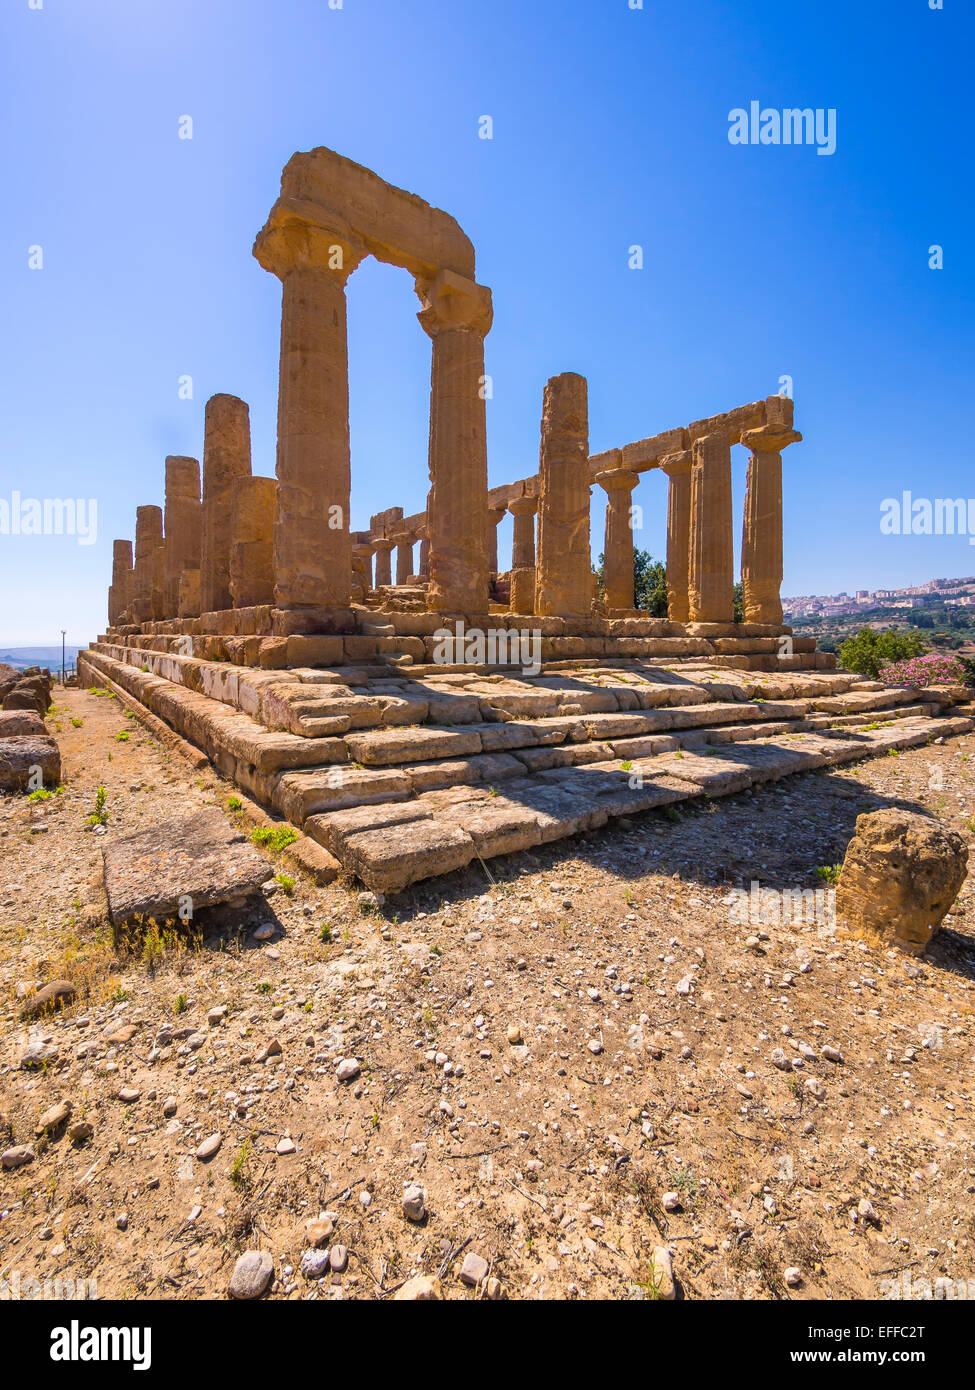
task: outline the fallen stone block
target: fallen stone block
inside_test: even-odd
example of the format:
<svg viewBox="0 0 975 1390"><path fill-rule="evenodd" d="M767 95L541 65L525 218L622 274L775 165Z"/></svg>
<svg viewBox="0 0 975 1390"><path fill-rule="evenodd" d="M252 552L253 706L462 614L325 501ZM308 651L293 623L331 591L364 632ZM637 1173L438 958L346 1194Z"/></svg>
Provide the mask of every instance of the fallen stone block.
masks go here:
<svg viewBox="0 0 975 1390"><path fill-rule="evenodd" d="M836 892L837 935L864 940L877 947L893 946L916 956L925 949L956 897L967 874L968 849L962 837L931 817L890 807L858 816L855 833L848 846Z"/></svg>
<svg viewBox="0 0 975 1390"><path fill-rule="evenodd" d="M54 739L48 736L16 735L0 739L0 792L22 791L41 785L49 789L58 785L61 777L61 761L58 746ZM32 781L37 785L31 788Z"/></svg>
<svg viewBox="0 0 975 1390"><path fill-rule="evenodd" d="M46 737L47 733L43 720L38 713L30 710L1 710L0 715L0 739L19 736Z"/></svg>
<svg viewBox="0 0 975 1390"><path fill-rule="evenodd" d="M106 893L111 921L118 926L137 917L161 920L177 916L182 906L195 915L199 910L230 900L249 896L273 875L268 863L218 810L205 810L156 824L147 829L114 840L103 848Z"/></svg>

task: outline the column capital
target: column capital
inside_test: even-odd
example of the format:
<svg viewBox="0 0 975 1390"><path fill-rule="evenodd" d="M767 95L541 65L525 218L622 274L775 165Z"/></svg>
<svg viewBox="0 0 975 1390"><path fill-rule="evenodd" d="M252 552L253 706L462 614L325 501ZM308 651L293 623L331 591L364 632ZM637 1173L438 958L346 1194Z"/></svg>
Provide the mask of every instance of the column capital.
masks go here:
<svg viewBox="0 0 975 1390"><path fill-rule="evenodd" d="M495 525L499 525L501 521L508 513L508 506L506 502L488 507L488 515L492 518Z"/></svg>
<svg viewBox="0 0 975 1390"><path fill-rule="evenodd" d="M669 478L690 473L693 461L693 455L691 450L685 450L665 456L659 460L659 467Z"/></svg>
<svg viewBox="0 0 975 1390"><path fill-rule="evenodd" d="M489 289L450 270L441 270L432 281L416 280L416 290L424 306L417 316L421 325L431 338L435 338L440 331L455 329L464 329L485 336L491 327L493 319L492 295Z"/></svg>
<svg viewBox="0 0 975 1390"><path fill-rule="evenodd" d="M537 513L539 502L538 495L527 494L508 500L507 509L513 516L532 516Z"/></svg>
<svg viewBox="0 0 975 1390"><path fill-rule="evenodd" d="M377 553L390 553L395 547L397 543L394 539L387 537L383 537L378 539L370 541L370 544Z"/></svg>
<svg viewBox="0 0 975 1390"><path fill-rule="evenodd" d="M608 493L624 490L632 491L639 481L639 475L624 467L617 467L597 472L594 480Z"/></svg>
<svg viewBox="0 0 975 1390"><path fill-rule="evenodd" d="M753 452L780 452L790 444L802 441L802 434L794 430L787 430L765 427L761 427L743 432L741 439L742 444Z"/></svg>
<svg viewBox="0 0 975 1390"><path fill-rule="evenodd" d="M294 270L316 268L333 276L342 284L369 253L365 246L345 224L336 219L334 225L324 227L299 200L279 199L254 242L253 253L261 266L283 280Z"/></svg>

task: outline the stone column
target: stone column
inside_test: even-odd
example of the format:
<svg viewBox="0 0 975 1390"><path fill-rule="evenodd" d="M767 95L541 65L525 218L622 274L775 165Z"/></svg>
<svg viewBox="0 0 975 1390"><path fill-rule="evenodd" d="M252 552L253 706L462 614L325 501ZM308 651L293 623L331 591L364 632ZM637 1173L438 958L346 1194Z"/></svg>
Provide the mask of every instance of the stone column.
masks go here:
<svg viewBox="0 0 975 1390"><path fill-rule="evenodd" d="M225 610L233 606L230 584L230 554L233 536L231 518L233 484L237 478L251 476L251 460L249 411L245 402L231 395L219 394L210 398L206 404L202 494L202 544L200 598L202 613Z"/></svg>
<svg viewBox="0 0 975 1390"><path fill-rule="evenodd" d="M689 598L689 622L732 623L734 614L733 599L734 576L733 557L731 464L730 445L726 435L714 433L695 440L692 451Z"/></svg>
<svg viewBox="0 0 975 1390"><path fill-rule="evenodd" d="M743 433L742 442L751 452L747 470L743 528L742 571L744 622L782 626L783 617L780 593L783 571L782 518L782 479L781 450L788 445L801 440L802 435L790 428L792 401L787 401L788 419L773 419L764 426ZM786 410L774 405L773 414L783 416ZM786 398L771 398L775 402Z"/></svg>
<svg viewBox="0 0 975 1390"><path fill-rule="evenodd" d="M404 532L393 537L397 547L396 562L396 586L405 585L413 574L413 555L414 537L412 533Z"/></svg>
<svg viewBox="0 0 975 1390"><path fill-rule="evenodd" d="M298 211L280 206L256 239L254 253L261 264L283 281L279 388L277 466L278 492L275 531L275 604L282 609L349 608L352 571L352 541L350 529L350 452L346 283L367 251L346 236L305 221Z"/></svg>
<svg viewBox="0 0 975 1390"><path fill-rule="evenodd" d="M172 618L179 615L180 602L179 593L181 576L184 570L200 569L201 560L202 513L200 487L200 467L197 459L183 456L167 456L165 463L165 513L164 520L165 554L164 598L165 618Z"/></svg>
<svg viewBox="0 0 975 1390"><path fill-rule="evenodd" d="M133 557L132 541L124 539L113 540L113 563L112 582L109 593L109 625L113 626L125 620L132 603Z"/></svg>
<svg viewBox="0 0 975 1390"><path fill-rule="evenodd" d="M429 470L431 486L428 499L427 524L430 534L430 580L427 597L428 608L438 612L485 613L488 603L486 415L484 393L484 339L492 323L491 291L453 272L444 269L431 283L416 282L424 306L417 318L432 340Z"/></svg>
<svg viewBox="0 0 975 1390"><path fill-rule="evenodd" d="M161 569L159 562L164 554L163 529L163 513L160 507L153 505L137 506L136 522L132 612L134 622L140 624L154 620L158 615L156 609L158 601L161 607L161 595L156 596L157 570Z"/></svg>
<svg viewBox="0 0 975 1390"><path fill-rule="evenodd" d="M351 577L352 595L356 601L364 603L368 593L372 588L372 559L375 546L370 542L358 542L352 545L352 573Z"/></svg>
<svg viewBox="0 0 975 1390"><path fill-rule="evenodd" d="M392 585L391 570L391 553L395 546L395 542L388 537L374 542L375 556L375 588L386 587Z"/></svg>
<svg viewBox="0 0 975 1390"><path fill-rule="evenodd" d="M598 472L595 480L607 493L604 549L603 592L606 608L613 610L634 610L634 551L631 506L631 495L639 480L637 474L621 466Z"/></svg>
<svg viewBox="0 0 975 1390"><path fill-rule="evenodd" d="M274 578L273 547L277 484L274 478L248 475L235 478L231 490L231 543L229 561L229 583L233 607L240 608L272 604L274 600Z"/></svg>
<svg viewBox="0 0 975 1390"><path fill-rule="evenodd" d="M510 500L507 510L513 515L513 535L510 596L509 607L511 612L532 615L535 611L536 570L535 565L535 515L538 509L538 496L526 495Z"/></svg>
<svg viewBox="0 0 975 1390"><path fill-rule="evenodd" d="M419 577L425 581L429 581L430 567L430 537L428 527L424 526L418 529L418 536L420 543Z"/></svg>
<svg viewBox="0 0 975 1390"><path fill-rule="evenodd" d="M540 489L536 583L536 610L540 615L583 616L592 613L592 579L589 531L590 509L587 385L585 378L570 372L551 378L545 387L541 432L540 461Z"/></svg>
<svg viewBox="0 0 975 1390"><path fill-rule="evenodd" d="M689 557L691 510L691 480L692 452L687 450L666 456L660 462L660 467L669 479L667 521L666 575L669 621L685 623L689 620Z"/></svg>
<svg viewBox="0 0 975 1390"><path fill-rule="evenodd" d="M498 549L497 528L508 512L507 505L488 508L487 525L488 566L489 575L496 577L498 573Z"/></svg>

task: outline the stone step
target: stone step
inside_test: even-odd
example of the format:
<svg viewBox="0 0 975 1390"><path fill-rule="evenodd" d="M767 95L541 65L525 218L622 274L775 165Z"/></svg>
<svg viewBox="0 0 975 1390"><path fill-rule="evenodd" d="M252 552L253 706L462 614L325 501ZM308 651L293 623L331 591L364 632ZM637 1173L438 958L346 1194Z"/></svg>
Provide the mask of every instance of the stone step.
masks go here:
<svg viewBox="0 0 975 1390"><path fill-rule="evenodd" d="M843 763L925 743L935 737L971 732L975 719L913 716L899 719L890 727L847 733L803 733L712 750L709 757L679 750L652 756L624 770L614 761L550 770L532 776L503 780L500 787L453 787L372 807L344 808L310 817L304 828L370 889L394 893L414 882L462 868L475 858L486 859L600 827L611 817L628 816L702 796L715 798L794 773Z"/></svg>

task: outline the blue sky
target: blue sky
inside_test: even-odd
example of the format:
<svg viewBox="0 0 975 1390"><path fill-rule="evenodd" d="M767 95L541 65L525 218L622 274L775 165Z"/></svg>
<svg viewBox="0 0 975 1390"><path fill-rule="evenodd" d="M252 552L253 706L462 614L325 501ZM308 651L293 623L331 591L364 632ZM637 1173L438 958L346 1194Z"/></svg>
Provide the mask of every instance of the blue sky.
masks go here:
<svg viewBox="0 0 975 1390"><path fill-rule="evenodd" d="M970 59L975 23L968 0L862 0L647 0L635 11L628 0L342 0L128 0L5 0L0 15L0 146L6 211L0 223L0 496L96 498L97 542L62 536L0 536L0 643L85 642L103 629L113 536L132 536L136 504L161 501L165 454L200 454L205 399L224 390L249 400L256 472L273 473L280 285L251 258L251 244L277 194L280 170L292 152L324 143L454 214L475 244L480 280L494 290L495 324L487 342L490 481L497 484L535 471L542 386L549 375L570 369L588 376L593 453L777 392L782 375L792 376L801 443L785 452L786 594L894 585L975 572L967 537L881 536L879 503L890 495L970 495L973 332ZM369 260L349 282L354 528L383 506L425 504L429 353L409 275ZM837 152L821 157L814 147L730 145L728 112L755 99L764 107L835 108ZM663 554L666 480L653 472L639 486L645 548ZM745 453L736 449L736 512L741 513ZM944 246L944 270L928 269L929 245ZM630 246L643 246L644 270L628 268ZM178 399L181 375L193 376L193 400ZM493 117L493 140L477 138L481 116ZM28 269L28 248L40 245L44 269ZM594 509L593 553L601 550L601 509ZM193 140L177 138L183 115L193 117Z"/></svg>

